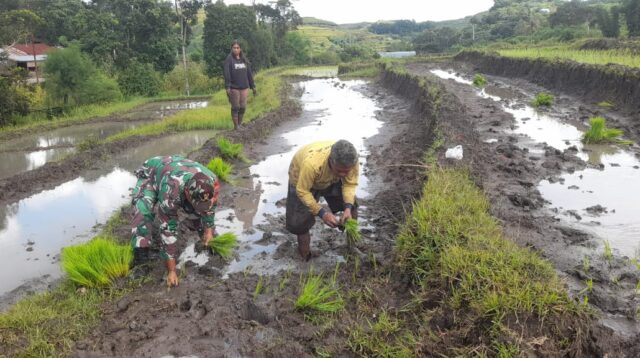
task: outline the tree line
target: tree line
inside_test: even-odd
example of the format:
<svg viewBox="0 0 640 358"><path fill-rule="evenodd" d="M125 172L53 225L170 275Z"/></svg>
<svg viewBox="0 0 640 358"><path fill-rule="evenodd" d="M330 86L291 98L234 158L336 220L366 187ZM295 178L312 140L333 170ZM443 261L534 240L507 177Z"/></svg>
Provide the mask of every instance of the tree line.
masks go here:
<svg viewBox="0 0 640 358"><path fill-rule="evenodd" d="M369 32L390 34L410 39L416 51L421 52L437 53L451 51L464 47L504 40L513 41L543 41L548 40L569 41L579 37L594 36L600 33L605 37L619 37L623 32L630 37L640 36L640 0L590 0L586 1L576 0L569 1L515 0L496 0L490 10L467 18L462 21L465 25L451 26L430 22L417 23L413 21L403 20L385 23L377 23L369 26Z"/></svg>
<svg viewBox="0 0 640 358"><path fill-rule="evenodd" d="M163 90L176 93L209 92L219 87L222 62L229 52L232 39L239 39L256 69L292 62L296 56L295 45L296 39L290 31L303 22L289 0L283 0L250 6L240 5L226 5L220 0L214 3L210 0L90 0L16 0L0 2L0 44L4 47L16 44L39 42L63 48L50 53L41 71L47 79L42 86L26 85L26 71L9 66L6 53L0 54L0 125L5 124L16 114L23 114L45 102L51 105L78 105L90 103L116 101L128 96L153 96ZM203 49L188 50L197 26L203 28ZM204 23L200 22L202 13L206 14Z"/></svg>

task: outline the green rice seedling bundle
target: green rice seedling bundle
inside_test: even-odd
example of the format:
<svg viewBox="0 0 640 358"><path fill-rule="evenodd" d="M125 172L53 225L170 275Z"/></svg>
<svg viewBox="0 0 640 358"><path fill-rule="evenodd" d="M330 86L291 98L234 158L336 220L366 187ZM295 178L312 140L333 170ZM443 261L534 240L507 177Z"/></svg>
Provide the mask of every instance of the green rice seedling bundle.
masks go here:
<svg viewBox="0 0 640 358"><path fill-rule="evenodd" d="M324 283L321 275L315 276L310 274L304 284L302 292L295 302L296 309L303 311L313 311L323 313L332 313L337 312L343 309L345 304L335 285L335 281L333 281L329 284Z"/></svg>
<svg viewBox="0 0 640 358"><path fill-rule="evenodd" d="M345 230L346 235L348 240L353 243L358 242L360 241L361 237L360 231L359 230L359 226L357 221L353 219L347 219L344 224Z"/></svg>
<svg viewBox="0 0 640 358"><path fill-rule="evenodd" d="M111 285L114 279L128 275L130 263L133 257L132 251L130 245L119 245L110 240L98 238L87 243L64 248L62 254L62 265L64 270L72 281L79 285L87 287L103 287Z"/></svg>
<svg viewBox="0 0 640 358"><path fill-rule="evenodd" d="M211 170L219 179L225 182L231 182L229 177L233 169L233 165L226 162L220 157L215 157L208 163L207 168Z"/></svg>
<svg viewBox="0 0 640 358"><path fill-rule="evenodd" d="M243 144L239 143L234 143L230 141L224 137L219 137L217 140L217 145L219 149L223 156L231 159L235 159L246 160L242 154L243 150Z"/></svg>
<svg viewBox="0 0 640 358"><path fill-rule="evenodd" d="M608 128L606 126L606 120L602 117L598 116L590 119L591 128L583 135L582 141L587 144L603 143L608 142L619 142L618 136L619 138L623 133L623 131L618 129Z"/></svg>
<svg viewBox="0 0 640 358"><path fill-rule="evenodd" d="M552 95L547 93L541 92L542 93L538 93L532 103L533 106L536 107L546 106L547 107L551 106L553 104L554 98Z"/></svg>
<svg viewBox="0 0 640 358"><path fill-rule="evenodd" d="M483 75L479 74L475 74L474 78L473 79L473 84L474 86L482 88L483 87L487 84L487 80L486 79Z"/></svg>
<svg viewBox="0 0 640 358"><path fill-rule="evenodd" d="M237 236L233 233L229 232L218 236L209 241L209 245L214 253L219 255L225 259L228 259L232 256L233 250L237 243Z"/></svg>

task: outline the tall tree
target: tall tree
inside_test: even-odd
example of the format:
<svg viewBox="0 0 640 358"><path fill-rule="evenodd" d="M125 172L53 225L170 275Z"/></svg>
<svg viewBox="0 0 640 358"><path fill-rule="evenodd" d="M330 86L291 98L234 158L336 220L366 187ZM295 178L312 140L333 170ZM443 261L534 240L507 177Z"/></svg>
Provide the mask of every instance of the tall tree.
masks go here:
<svg viewBox="0 0 640 358"><path fill-rule="evenodd" d="M190 91L188 77L188 70L186 56L186 48L189 42L189 38L192 30L192 26L196 24L198 20L198 11L202 6L202 2L198 0L186 0L182 1L174 0L177 18L180 24L182 52L182 58L185 76L185 91L187 96L190 96Z"/></svg>
<svg viewBox="0 0 640 358"><path fill-rule="evenodd" d="M256 15L252 8L242 5L234 5L226 6L221 0L215 3L206 7L207 16L204 25L204 58L207 65L207 71L210 76L218 76L222 74L222 66L224 61L230 50L232 40L240 40L243 51L250 56L253 50L252 41L257 28L256 21Z"/></svg>
<svg viewBox="0 0 640 358"><path fill-rule="evenodd" d="M624 4L623 9L628 30L630 36L640 36L640 0L627 0Z"/></svg>
<svg viewBox="0 0 640 358"><path fill-rule="evenodd" d="M617 7L613 7L608 10L605 8L599 8L596 14L596 22L600 28L602 32L603 36L615 38L619 36L620 32L619 17L619 10Z"/></svg>

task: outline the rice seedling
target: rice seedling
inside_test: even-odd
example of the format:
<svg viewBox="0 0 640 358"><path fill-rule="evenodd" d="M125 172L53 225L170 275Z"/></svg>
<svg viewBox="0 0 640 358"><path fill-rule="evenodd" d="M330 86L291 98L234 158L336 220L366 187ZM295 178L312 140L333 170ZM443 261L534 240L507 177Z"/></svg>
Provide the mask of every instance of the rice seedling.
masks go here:
<svg viewBox="0 0 640 358"><path fill-rule="evenodd" d="M130 263L133 257L132 251L129 245L119 245L109 240L101 238L97 238L87 243L63 248L62 257L62 265L64 270L72 281L79 285L86 287L103 287L111 285L114 279L128 275Z"/></svg>
<svg viewBox="0 0 640 358"><path fill-rule="evenodd" d="M255 287L253 295L254 300L261 294L264 292L265 287L264 286L263 277L264 276L260 275Z"/></svg>
<svg viewBox="0 0 640 358"><path fill-rule="evenodd" d="M219 137L217 140L217 145L220 151L224 157L231 159L238 159L246 161L243 155L243 143L234 143L230 141L224 137Z"/></svg>
<svg viewBox="0 0 640 358"><path fill-rule="evenodd" d="M229 183L231 181L229 177L233 169L233 165L226 162L220 157L215 157L208 163L207 168L211 170L216 176L218 178L222 181Z"/></svg>
<svg viewBox="0 0 640 358"><path fill-rule="evenodd" d="M582 141L587 144L591 144L611 142L621 142L618 137L623 136L623 131L618 129L608 128L606 126L606 120L602 117L598 116L590 119L591 128L586 132L585 132L583 136Z"/></svg>
<svg viewBox="0 0 640 358"><path fill-rule="evenodd" d="M359 226L357 221L353 219L349 219L345 221L344 226L347 239L351 243L355 243L360 241L361 239L361 234L359 230Z"/></svg>
<svg viewBox="0 0 640 358"><path fill-rule="evenodd" d="M535 107L539 107L544 106L549 107L553 104L554 98L552 95L547 93L542 92L537 94L531 104Z"/></svg>
<svg viewBox="0 0 640 358"><path fill-rule="evenodd" d="M583 270L585 273L589 272L590 266L590 260L588 256L584 256L582 262Z"/></svg>
<svg viewBox="0 0 640 358"><path fill-rule="evenodd" d="M604 258L609 264L610 265L613 259L613 252L610 244L608 240L604 240L603 256Z"/></svg>
<svg viewBox="0 0 640 358"><path fill-rule="evenodd" d="M223 259L228 259L232 256L233 250L237 243L237 236L233 233L229 232L218 236L209 241L209 245L214 253L220 255Z"/></svg>
<svg viewBox="0 0 640 358"><path fill-rule="evenodd" d="M480 88L486 86L487 82L486 78L483 75L479 74L475 74L474 78L473 79L473 85Z"/></svg>
<svg viewBox="0 0 640 358"><path fill-rule="evenodd" d="M607 108L611 108L615 106L611 103L607 101L602 101L597 104L600 107Z"/></svg>
<svg viewBox="0 0 640 358"><path fill-rule="evenodd" d="M344 301L341 296L336 285L335 279L330 280L330 282L326 283L324 281L322 275L314 275L311 272L306 279L301 293L295 303L295 308L302 311L309 311L323 313L334 313L343 309L345 305Z"/></svg>

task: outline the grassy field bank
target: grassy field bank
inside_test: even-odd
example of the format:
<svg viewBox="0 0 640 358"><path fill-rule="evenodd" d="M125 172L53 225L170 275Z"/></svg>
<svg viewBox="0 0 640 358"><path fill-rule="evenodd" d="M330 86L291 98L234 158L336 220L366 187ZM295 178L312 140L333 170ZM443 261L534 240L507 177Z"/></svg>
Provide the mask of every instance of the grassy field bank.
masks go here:
<svg viewBox="0 0 640 358"><path fill-rule="evenodd" d="M538 58L571 60L575 62L599 65L616 64L634 68L640 67L640 57L631 50L627 49L597 50L585 50L575 49L565 46L554 46L550 47L530 48L503 49L496 51L502 56L518 58L527 58L534 59Z"/></svg>

